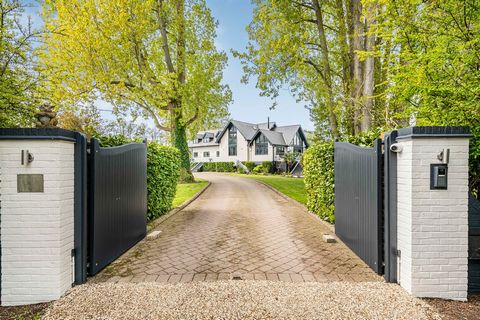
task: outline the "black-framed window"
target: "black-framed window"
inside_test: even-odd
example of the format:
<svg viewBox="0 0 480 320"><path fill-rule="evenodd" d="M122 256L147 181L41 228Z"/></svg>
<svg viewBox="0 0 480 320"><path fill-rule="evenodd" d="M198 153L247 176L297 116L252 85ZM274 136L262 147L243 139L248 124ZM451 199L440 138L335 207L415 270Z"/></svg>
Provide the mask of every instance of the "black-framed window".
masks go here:
<svg viewBox="0 0 480 320"><path fill-rule="evenodd" d="M216 151L216 157L220 157L220 151Z"/></svg>
<svg viewBox="0 0 480 320"><path fill-rule="evenodd" d="M207 158L210 157L210 153L208 151L204 151L206 152L203 152L203 157Z"/></svg>
<svg viewBox="0 0 480 320"><path fill-rule="evenodd" d="M297 132L296 135L295 135L291 145L293 148L293 150L294 152L303 153L304 147L304 142L299 132Z"/></svg>
<svg viewBox="0 0 480 320"><path fill-rule="evenodd" d="M280 156L283 156L285 152L285 147L283 147L277 146L276 149L276 154Z"/></svg>
<svg viewBox="0 0 480 320"><path fill-rule="evenodd" d="M229 156L236 156L237 154L237 130L235 126L231 126L229 129L228 138L228 151Z"/></svg>
<svg viewBox="0 0 480 320"><path fill-rule="evenodd" d="M255 140L255 154L258 155L267 155L268 153L268 141L265 136L266 135L260 134Z"/></svg>
<svg viewBox="0 0 480 320"><path fill-rule="evenodd" d="M197 158L198 156L198 152L194 152L193 155L194 158Z"/></svg>

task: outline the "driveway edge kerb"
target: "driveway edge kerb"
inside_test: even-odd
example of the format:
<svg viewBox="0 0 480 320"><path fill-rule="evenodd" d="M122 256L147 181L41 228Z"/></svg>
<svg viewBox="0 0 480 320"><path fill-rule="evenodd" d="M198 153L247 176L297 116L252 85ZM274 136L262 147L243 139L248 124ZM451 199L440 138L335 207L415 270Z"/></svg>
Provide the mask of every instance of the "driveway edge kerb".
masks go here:
<svg viewBox="0 0 480 320"><path fill-rule="evenodd" d="M277 190L271 186L261 181L255 179L251 179L258 183L263 185L277 194L283 198L301 206L306 209L305 205L293 199ZM335 234L335 226L327 222L322 219L317 215L307 209L307 213L319 221Z"/></svg>
<svg viewBox="0 0 480 320"><path fill-rule="evenodd" d="M159 226L162 223L177 213L182 210L194 201L199 197L210 187L211 183L212 182L208 181L208 184L191 198L180 205L172 209L167 213L159 217L147 225L147 233L153 230Z"/></svg>

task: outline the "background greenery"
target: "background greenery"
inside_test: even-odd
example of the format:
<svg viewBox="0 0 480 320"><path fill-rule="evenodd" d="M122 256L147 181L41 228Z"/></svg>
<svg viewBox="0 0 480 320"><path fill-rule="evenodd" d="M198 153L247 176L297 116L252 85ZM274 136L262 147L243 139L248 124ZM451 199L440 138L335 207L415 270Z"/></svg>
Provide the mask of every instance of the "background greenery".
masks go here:
<svg viewBox="0 0 480 320"><path fill-rule="evenodd" d="M200 171L207 172L235 172L234 162L205 162L200 170Z"/></svg>

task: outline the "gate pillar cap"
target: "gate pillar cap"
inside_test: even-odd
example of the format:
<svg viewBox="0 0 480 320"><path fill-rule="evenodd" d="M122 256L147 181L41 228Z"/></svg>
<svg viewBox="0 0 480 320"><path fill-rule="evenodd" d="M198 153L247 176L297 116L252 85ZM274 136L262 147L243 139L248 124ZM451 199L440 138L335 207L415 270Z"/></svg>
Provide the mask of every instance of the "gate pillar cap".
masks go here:
<svg viewBox="0 0 480 320"><path fill-rule="evenodd" d="M415 127L402 128L397 130L398 134L397 139L418 138L468 138L472 137L469 127L465 126L413 126Z"/></svg>

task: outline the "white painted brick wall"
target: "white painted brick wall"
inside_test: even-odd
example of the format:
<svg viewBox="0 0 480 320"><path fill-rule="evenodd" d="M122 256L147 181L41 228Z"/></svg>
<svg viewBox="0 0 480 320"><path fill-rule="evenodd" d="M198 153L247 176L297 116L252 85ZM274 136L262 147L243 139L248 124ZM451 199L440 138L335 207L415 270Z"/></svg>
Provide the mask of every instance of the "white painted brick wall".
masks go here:
<svg viewBox="0 0 480 320"><path fill-rule="evenodd" d="M419 297L436 297L448 299L463 300L467 299L468 273L468 162L469 140L465 138L433 138L416 138L400 141L403 148L397 159L398 195L397 200L398 248L401 252L398 269L398 278L401 285L410 293ZM443 148L450 148L450 160L448 166L448 190L430 190L430 163L440 163L436 156Z"/></svg>
<svg viewBox="0 0 480 320"><path fill-rule="evenodd" d="M29 304L49 301L57 299L72 285L72 275L71 252L74 246L74 143L57 140L18 140L14 141L0 140L0 161L1 241L2 249L1 264L2 272L1 279L2 283L1 300L3 306ZM17 193L17 174L44 174L44 193ZM21 165L21 150L29 150L36 159L26 167Z"/></svg>

